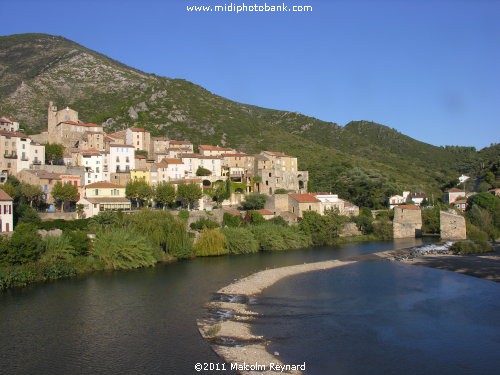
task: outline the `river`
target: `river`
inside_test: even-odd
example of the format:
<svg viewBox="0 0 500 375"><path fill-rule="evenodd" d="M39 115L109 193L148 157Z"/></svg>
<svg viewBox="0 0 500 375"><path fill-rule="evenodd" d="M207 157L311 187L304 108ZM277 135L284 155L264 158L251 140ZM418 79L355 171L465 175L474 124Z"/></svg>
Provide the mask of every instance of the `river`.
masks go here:
<svg viewBox="0 0 500 375"><path fill-rule="evenodd" d="M10 291L0 294L0 374L194 374L194 364L201 362L222 363L198 333L196 320L206 313L203 307L212 297L212 293L236 279L263 269L331 259L341 259L345 257L420 244L421 240L400 240L400 241L364 243L344 245L332 248L318 248L285 252L263 253L244 256L229 256L214 258L201 258L132 271L97 273L74 279L63 280Z"/></svg>

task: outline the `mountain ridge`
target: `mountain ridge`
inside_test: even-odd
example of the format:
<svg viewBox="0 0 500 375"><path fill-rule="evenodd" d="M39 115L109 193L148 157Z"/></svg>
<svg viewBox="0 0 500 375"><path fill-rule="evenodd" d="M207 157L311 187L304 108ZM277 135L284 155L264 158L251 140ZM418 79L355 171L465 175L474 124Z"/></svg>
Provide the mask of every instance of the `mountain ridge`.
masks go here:
<svg viewBox="0 0 500 375"><path fill-rule="evenodd" d="M144 127L155 136L168 136L173 139L190 139L194 144L206 143L233 147L248 152L258 152L264 149L283 151L299 157L299 168L311 170L311 189L335 191L360 203L364 203L350 185L362 182L367 188L376 190L377 206L385 195L405 189L410 189L438 194L439 187L458 173L469 170L478 160L478 152L466 147L458 147L462 153L418 141L386 126L366 121L353 121L343 126L293 112L263 108L230 100L186 80L169 78L143 72L64 38L45 34L18 34L0 37L0 114L14 116L28 132L38 132L45 129L47 106L50 99L60 106L69 106L77 111L85 121L103 124L106 131L111 132L131 126Z"/></svg>

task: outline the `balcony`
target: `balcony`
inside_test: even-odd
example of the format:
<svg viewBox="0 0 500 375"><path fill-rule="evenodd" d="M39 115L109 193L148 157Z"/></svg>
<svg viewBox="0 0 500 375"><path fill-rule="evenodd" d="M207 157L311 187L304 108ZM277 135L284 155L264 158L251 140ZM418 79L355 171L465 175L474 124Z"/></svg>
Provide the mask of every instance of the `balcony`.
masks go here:
<svg viewBox="0 0 500 375"><path fill-rule="evenodd" d="M17 153L15 152L11 152L10 154L6 152L4 155L4 158L9 159L17 159Z"/></svg>
<svg viewBox="0 0 500 375"><path fill-rule="evenodd" d="M25 157L21 157L21 161L29 161L29 158Z"/></svg>
<svg viewBox="0 0 500 375"><path fill-rule="evenodd" d="M42 164L41 161L37 160L34 160L32 164L35 165L41 165Z"/></svg>

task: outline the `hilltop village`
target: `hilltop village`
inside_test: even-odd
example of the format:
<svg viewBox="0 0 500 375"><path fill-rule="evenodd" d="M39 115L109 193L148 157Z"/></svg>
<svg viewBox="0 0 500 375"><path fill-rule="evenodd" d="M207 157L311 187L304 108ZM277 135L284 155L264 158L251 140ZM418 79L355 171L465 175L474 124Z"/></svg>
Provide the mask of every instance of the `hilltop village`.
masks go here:
<svg viewBox="0 0 500 375"><path fill-rule="evenodd" d="M22 182L40 187L49 211L74 210L79 206L82 218L89 218L102 211L115 210L127 211L137 207L126 193L126 186L131 182L140 181L154 187L167 182L177 188L181 184L195 184L205 193L189 207L196 210L210 210L219 203L222 207L237 208L247 194L258 193L268 196L265 208L259 212L269 219L279 214L289 222L296 222L304 211L315 211L322 214L329 209L337 209L341 215L358 216L359 208L331 193L308 193L308 171L299 171L297 158L277 151L263 151L255 155L247 154L234 149L215 145L199 145L197 152L190 140L174 140L167 137L152 137L146 129L133 127L110 134L105 132L102 125L82 122L76 111L68 107L59 110L51 101L48 107L47 132L28 136L19 131L19 122L5 117L0 118L0 145L1 183L5 183L11 174ZM59 202L52 192L57 183L74 185L78 190L78 199L73 202ZM63 145L63 153L59 160L51 160L46 163L46 145ZM227 188L229 193L222 202L214 202L213 190L221 186ZM155 200L150 198L148 204L156 206Z"/></svg>

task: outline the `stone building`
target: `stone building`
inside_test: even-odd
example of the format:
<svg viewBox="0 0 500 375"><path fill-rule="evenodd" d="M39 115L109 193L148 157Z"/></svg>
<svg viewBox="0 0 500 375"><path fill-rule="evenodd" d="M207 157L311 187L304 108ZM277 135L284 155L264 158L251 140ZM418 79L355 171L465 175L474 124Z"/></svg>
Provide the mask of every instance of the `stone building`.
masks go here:
<svg viewBox="0 0 500 375"><path fill-rule="evenodd" d="M125 143L128 145L132 145L137 150L145 151L149 153L150 149L151 138L150 137L150 133L146 131L142 128L136 128L134 127L126 129L125 138Z"/></svg>
<svg viewBox="0 0 500 375"><path fill-rule="evenodd" d="M298 171L297 158L286 155L280 152L264 151L255 157L254 170L254 175L259 176L261 180L257 185L257 191L264 194L272 195L277 189L283 189L290 192L299 193L307 193L308 171Z"/></svg>
<svg viewBox="0 0 500 375"><path fill-rule="evenodd" d="M467 238L466 233L466 223L464 217L454 212L450 212L440 211L440 229L441 239L446 240L462 240Z"/></svg>
<svg viewBox="0 0 500 375"><path fill-rule="evenodd" d="M393 238L397 239L400 238L414 238L422 235L422 219L421 210L418 206L414 205L401 205L394 208L393 231Z"/></svg>

